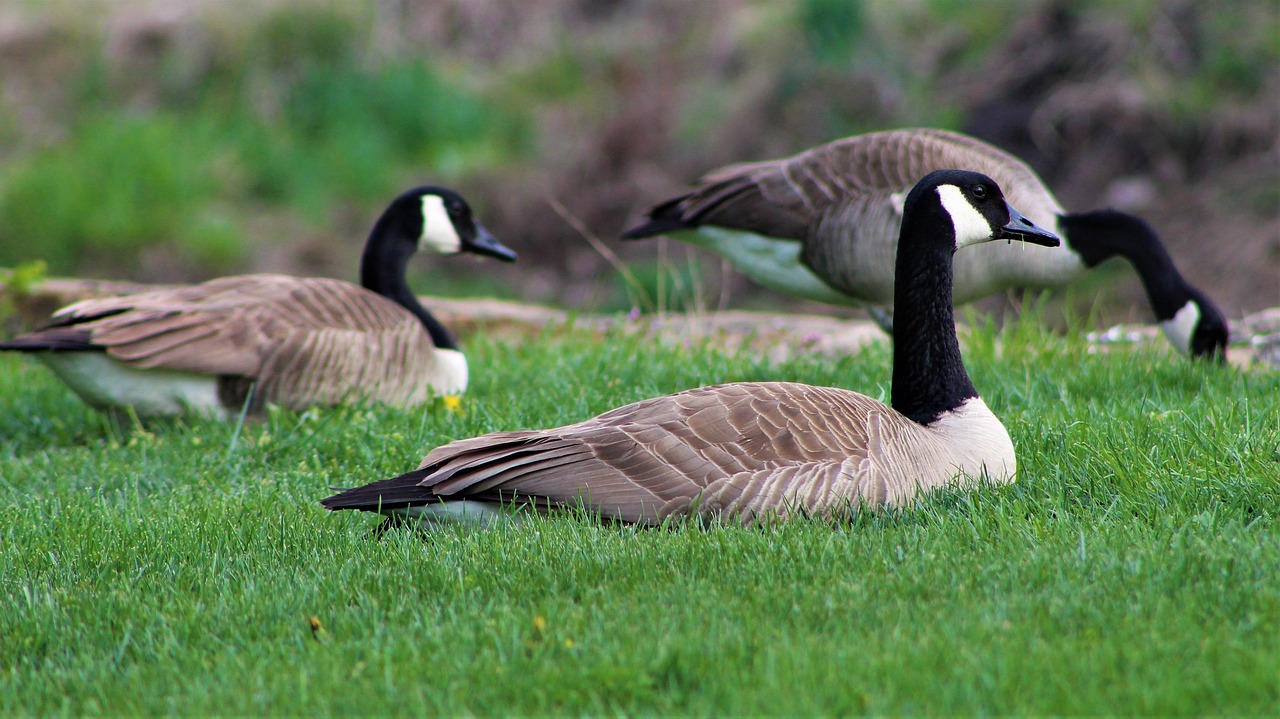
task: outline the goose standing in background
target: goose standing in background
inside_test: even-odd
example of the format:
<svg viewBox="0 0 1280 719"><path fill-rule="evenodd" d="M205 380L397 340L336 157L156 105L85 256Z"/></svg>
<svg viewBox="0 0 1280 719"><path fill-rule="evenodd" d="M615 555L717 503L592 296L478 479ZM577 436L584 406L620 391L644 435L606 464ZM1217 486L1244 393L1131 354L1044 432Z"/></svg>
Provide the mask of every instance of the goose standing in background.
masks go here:
<svg viewBox="0 0 1280 719"><path fill-rule="evenodd" d="M892 332L894 262L902 199L917 178L938 168L957 167L986 173L1002 186L1010 202L1034 222L1059 234L1064 249L984 247L956 256L954 299L959 305L1013 287L1061 287L1104 260L1117 256L1127 259L1140 276L1156 316L1172 345L1181 353L1199 357L1224 357L1228 333L1226 320L1215 305L1181 276L1155 232L1143 220L1117 211L1066 213L1036 174L1021 160L973 137L935 129L905 129L848 137L781 160L733 165L708 173L692 191L654 206L645 223L624 233L626 240L665 234L716 251L762 286L826 303L868 307L881 327Z"/></svg>
<svg viewBox="0 0 1280 719"><path fill-rule="evenodd" d="M416 300L405 279L406 264L416 251L450 254L468 251L514 262L516 256L475 221L468 205L455 191L426 185L409 191L394 200L375 223L362 255L361 286L333 279L264 274L225 277L196 285L79 302L58 310L51 325L0 344L0 350L24 351L42 360L88 404L103 409L132 409L140 415L172 415L191 410L231 417L245 409L259 415L269 403L291 409L366 399L404 406L420 404L433 394L461 393L468 383L467 363L450 332Z"/></svg>
<svg viewBox="0 0 1280 719"><path fill-rule="evenodd" d="M728 384L701 388L630 404L577 424L548 430L504 432L454 442L431 451L416 471L333 495L321 503L331 510L356 509L417 518L429 524L458 518L485 519L507 502L545 509L583 504L589 511L630 523L655 524L668 517L701 516L748 522L791 515L836 516L858 506L903 506L920 491L984 476L995 482L1011 481L1016 470L1015 451L1006 429L978 395L964 368L954 327L951 292L952 256L957 248L1001 238L1055 246L1058 238L1021 217L1004 199L996 182L978 172L934 171L918 183L905 200L896 268L897 330L894 346L892 406L848 390L779 382Z"/></svg>

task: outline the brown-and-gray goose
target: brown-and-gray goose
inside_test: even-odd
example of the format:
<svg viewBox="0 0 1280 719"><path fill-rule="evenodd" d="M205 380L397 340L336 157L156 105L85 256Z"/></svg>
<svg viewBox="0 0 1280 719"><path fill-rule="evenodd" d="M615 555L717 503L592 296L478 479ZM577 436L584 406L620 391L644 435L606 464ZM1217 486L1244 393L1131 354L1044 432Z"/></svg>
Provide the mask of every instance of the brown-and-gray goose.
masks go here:
<svg viewBox="0 0 1280 719"><path fill-rule="evenodd" d="M902 129L845 138L784 159L733 165L710 172L689 192L664 201L649 211L649 220L623 234L627 240L665 234L716 251L762 286L827 303L868 307L884 329L892 330L894 263L903 198L917 178L933 170L952 167L984 172L1000 184L1010 201L1036 223L1057 233L1064 241L1061 249L989 245L955 257L954 301L961 304L1013 287L1051 288L1064 286L1104 260L1118 256L1130 262L1143 282L1154 313L1171 344L1184 355L1223 358L1229 330L1221 312L1206 295L1183 279L1155 231L1139 217L1112 210L1067 214L1034 171L1018 158L969 136L937 129Z"/></svg>
<svg viewBox="0 0 1280 719"><path fill-rule="evenodd" d="M406 264L416 251L450 254L468 251L513 261L516 254L496 241L473 217L469 206L455 191L425 185L406 192L392 202L376 222L361 257L361 286L333 279L264 274L225 277L195 285L79 302L58 310L51 325L0 344L0 349L28 352L45 363L88 404L108 411L129 408L141 415L171 415L193 410L231 417L245 409L256 415L268 404L293 409L367 399L406 407L421 403L433 394L461 393L468 383L468 365L450 332L416 300L405 279Z"/></svg>
<svg viewBox="0 0 1280 719"><path fill-rule="evenodd" d="M416 517L428 523L493 515L506 502L546 508L585 506L590 512L632 523L656 524L668 517L700 516L747 522L796 514L834 516L858 506L903 505L925 490L972 478L1009 482L1017 469L1014 448L1005 428L979 397L964 368L955 331L951 298L952 255L957 248L1001 238L1053 246L1058 238L1017 214L991 178L975 172L937 171L922 179L906 197L899 246L892 406L848 390L779 382L745 382L706 387L638 402L579 423L555 429L496 433L454 442L431 451L416 471L330 496L321 503L332 510L355 509Z"/></svg>

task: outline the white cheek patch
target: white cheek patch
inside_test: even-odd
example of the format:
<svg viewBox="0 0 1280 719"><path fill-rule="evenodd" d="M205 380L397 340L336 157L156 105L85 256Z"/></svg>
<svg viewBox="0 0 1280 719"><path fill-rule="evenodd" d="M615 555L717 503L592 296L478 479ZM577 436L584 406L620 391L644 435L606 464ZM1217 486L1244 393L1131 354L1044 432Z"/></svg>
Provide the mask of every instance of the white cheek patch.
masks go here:
<svg viewBox="0 0 1280 719"><path fill-rule="evenodd" d="M423 231L418 244L419 251L449 254L461 252L462 244L451 219L444 206L444 200L436 195L423 195L422 202Z"/></svg>
<svg viewBox="0 0 1280 719"><path fill-rule="evenodd" d="M1196 302L1192 300L1187 302L1171 319L1163 321L1160 324L1170 343L1180 352L1185 355L1189 355L1191 350L1191 339L1201 319L1201 312Z"/></svg>
<svg viewBox="0 0 1280 719"><path fill-rule="evenodd" d="M951 217L955 233L957 249L969 245L992 240L993 229L988 220L979 213L955 185L942 185L936 188L942 205Z"/></svg>

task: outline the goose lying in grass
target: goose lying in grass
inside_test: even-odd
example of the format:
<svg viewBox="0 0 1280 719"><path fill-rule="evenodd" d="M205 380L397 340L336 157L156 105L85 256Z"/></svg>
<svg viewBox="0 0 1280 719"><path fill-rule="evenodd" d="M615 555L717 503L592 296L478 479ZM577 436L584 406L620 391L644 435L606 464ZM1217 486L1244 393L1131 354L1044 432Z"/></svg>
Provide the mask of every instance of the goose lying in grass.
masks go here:
<svg viewBox="0 0 1280 719"><path fill-rule="evenodd" d="M794 514L834 516L857 506L903 505L922 491L971 478L1010 482L1016 470L1015 451L1005 428L977 394L961 361L951 302L952 256L957 248L1001 238L1055 246L1058 238L1021 217L1004 199L998 185L984 174L961 171L935 171L920 181L906 198L898 249L892 406L848 390L779 382L727 384L696 389L630 404L577 424L546 430L496 433L450 443L429 453L416 471L337 494L321 501L329 510L356 509L419 518L429 524L459 518L484 518L505 503L532 505L540 509L582 505L593 513L633 523L656 524L668 517L704 516L748 522Z"/></svg>
<svg viewBox="0 0 1280 719"><path fill-rule="evenodd" d="M51 325L0 344L0 350L21 351L42 360L90 406L111 410L131 409L141 415L171 415L193 410L231 417L245 409L257 415L269 404L294 409L365 399L406 406L420 404L433 394L462 393L468 381L467 363L450 332L416 300L405 279L406 264L416 251L450 254L468 251L513 261L516 256L475 221L468 205L456 192L426 185L409 191L394 200L375 223L361 261L361 287L339 280L264 274L225 277L196 285L79 302L58 310Z"/></svg>
<svg viewBox="0 0 1280 719"><path fill-rule="evenodd" d="M1123 257L1133 265L1145 286L1153 310L1171 344L1184 355L1223 358L1228 337L1227 322L1210 299L1181 276L1156 233L1142 219L1113 210L1067 214L1041 180L1024 162L986 143L958 133L929 129L906 129L848 137L784 159L728 166L709 173L690 191L651 208L648 221L624 234L627 240L665 234L718 252L763 286L823 302L868 307L881 327L892 332L894 299L894 261L903 197L917 178L933 170L954 167L983 172L999 182L1011 202L1035 222L1063 237L1063 249L983 247L956 257L954 273L954 302L961 304L1013 287L1061 287L1110 257Z"/></svg>

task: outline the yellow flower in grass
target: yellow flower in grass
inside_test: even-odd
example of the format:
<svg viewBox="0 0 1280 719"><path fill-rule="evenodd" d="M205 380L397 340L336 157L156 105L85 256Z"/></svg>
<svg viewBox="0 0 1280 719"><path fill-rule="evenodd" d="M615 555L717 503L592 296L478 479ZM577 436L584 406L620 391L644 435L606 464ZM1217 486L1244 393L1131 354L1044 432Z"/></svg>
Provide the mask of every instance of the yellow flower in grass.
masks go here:
<svg viewBox="0 0 1280 719"><path fill-rule="evenodd" d="M461 398L457 395L445 395L442 399L446 409L451 412L459 412L461 405Z"/></svg>
<svg viewBox="0 0 1280 719"><path fill-rule="evenodd" d="M308 618L308 625L315 640L322 643L326 641L328 637L328 633L325 629L319 617L313 615Z"/></svg>

